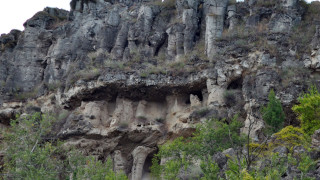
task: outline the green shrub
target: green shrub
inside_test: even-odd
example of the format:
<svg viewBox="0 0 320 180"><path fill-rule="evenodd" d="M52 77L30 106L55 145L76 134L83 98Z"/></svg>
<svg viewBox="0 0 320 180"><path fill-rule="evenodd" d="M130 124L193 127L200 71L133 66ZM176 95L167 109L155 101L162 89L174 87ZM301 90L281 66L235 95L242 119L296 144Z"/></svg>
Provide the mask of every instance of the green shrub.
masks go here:
<svg viewBox="0 0 320 180"><path fill-rule="evenodd" d="M52 117L48 115L43 115L39 113L34 113L36 114L23 116L11 121L10 128L2 131L3 139L3 143L1 149L4 153L4 165L1 178L6 179L25 179L29 180L38 179L67 179L71 177L74 179L96 179L119 180L125 180L128 178L122 173L113 173L111 160L108 160L106 164L90 156L86 157L76 150L66 150L62 142L46 139L53 128L53 124L56 120Z"/></svg>
<svg viewBox="0 0 320 180"><path fill-rule="evenodd" d="M295 146L303 146L307 149L310 145L310 138L305 134L303 130L297 127L289 126L287 126L277 133L273 134L274 138L270 144L269 142L269 149L273 149L275 147L280 146L284 146L288 148L290 150Z"/></svg>
<svg viewBox="0 0 320 180"><path fill-rule="evenodd" d="M125 174L121 172L116 174L113 170L113 166L112 159L108 158L106 163L102 163L101 161L97 161L95 157L85 157L81 155L82 154L76 152L76 153L73 152L69 154L68 162L71 164L71 170L70 170L72 178L73 179L82 179L103 180L128 180L128 179Z"/></svg>
<svg viewBox="0 0 320 180"><path fill-rule="evenodd" d="M11 126L10 130L3 132L4 140L4 144L5 158L4 156L5 165L4 169L5 175L5 179L9 178L16 179L39 179L46 177L49 179L53 179L59 176L60 173L64 171L62 161L57 160L57 154L60 153L60 149L55 146L50 142L43 142L42 137L47 134L50 130L51 125L53 121L51 117L43 115L39 113L34 114L23 117L19 117L11 122Z"/></svg>
<svg viewBox="0 0 320 180"><path fill-rule="evenodd" d="M311 86L308 91L309 92L305 93L300 97L298 99L299 104L294 106L293 106L292 110L298 115L298 118L301 122L301 127L303 131L309 135L313 134L315 130L320 129L320 94L318 90L315 86Z"/></svg>
<svg viewBox="0 0 320 180"><path fill-rule="evenodd" d="M161 177L161 173L166 179L176 179L172 177L177 177L177 173L182 169L186 169L196 160L200 160L202 165L201 164L202 172L206 174L204 175L206 178L213 177L218 177L216 166L215 162L208 161L215 153L219 152L231 147L238 148L242 146L244 142L244 137L240 135L240 129L241 125L235 116L229 123L212 119L205 122L196 126L196 130L192 137L186 138L180 137L164 145L160 146L159 151L156 155L151 168L152 173L153 177ZM168 158L168 161L160 165L158 163L161 158Z"/></svg>
<svg viewBox="0 0 320 180"><path fill-rule="evenodd" d="M285 117L280 100L277 99L273 90L271 90L268 97L269 101L266 107L263 107L261 111L263 119L270 127L272 131L273 132L277 132L278 130L282 129L284 123Z"/></svg>

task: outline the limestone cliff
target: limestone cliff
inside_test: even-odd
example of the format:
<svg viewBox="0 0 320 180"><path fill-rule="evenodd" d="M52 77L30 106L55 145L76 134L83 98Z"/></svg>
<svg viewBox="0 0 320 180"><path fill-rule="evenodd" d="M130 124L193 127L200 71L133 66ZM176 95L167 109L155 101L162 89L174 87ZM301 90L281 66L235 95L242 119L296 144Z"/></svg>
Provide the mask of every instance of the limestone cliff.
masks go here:
<svg viewBox="0 0 320 180"><path fill-rule="evenodd" d="M74 145L87 154L95 155L102 159L111 156L115 161L115 169L125 171L133 180L148 179L148 167L152 156L157 150L157 145L179 136L189 136L193 131L194 124L202 121L209 117L229 118L240 112L240 119L246 124L242 131L246 132L250 123L254 122L254 133L250 134L257 141L263 137L261 131L264 126L259 109L266 103L269 91L273 89L281 100L287 114L286 124L298 124L290 109L300 93L307 88L309 83L319 82L318 72L320 65L320 14L310 12L301 1L295 0L268 1L260 0L247 0L243 2L235 2L227 0L166 0L162 2L157 0L71 0L71 12L58 9L46 8L25 22L25 31L12 30L9 34L0 35L0 123L4 129L16 113L29 113L33 111L60 114L59 121L51 138L65 139L66 145ZM314 7L320 7L316 2Z"/></svg>

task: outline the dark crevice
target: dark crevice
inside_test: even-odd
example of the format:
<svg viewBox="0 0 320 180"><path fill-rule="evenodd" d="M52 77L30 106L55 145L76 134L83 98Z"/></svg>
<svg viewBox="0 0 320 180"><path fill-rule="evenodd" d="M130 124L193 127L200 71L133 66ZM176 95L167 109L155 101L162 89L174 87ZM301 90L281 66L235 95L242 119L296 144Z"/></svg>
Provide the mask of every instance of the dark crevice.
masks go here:
<svg viewBox="0 0 320 180"><path fill-rule="evenodd" d="M242 85L243 81L242 77L240 77L236 79L231 81L228 86L227 88L228 90L237 89L242 89Z"/></svg>

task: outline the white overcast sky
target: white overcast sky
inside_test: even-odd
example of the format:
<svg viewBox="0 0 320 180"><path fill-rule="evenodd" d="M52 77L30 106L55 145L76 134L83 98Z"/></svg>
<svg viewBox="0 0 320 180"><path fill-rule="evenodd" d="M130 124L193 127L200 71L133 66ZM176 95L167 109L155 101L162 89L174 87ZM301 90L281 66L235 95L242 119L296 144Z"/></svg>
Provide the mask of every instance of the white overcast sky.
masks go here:
<svg viewBox="0 0 320 180"><path fill-rule="evenodd" d="M22 30L24 29L23 24L26 20L32 17L37 12L42 10L46 7L56 7L68 10L70 10L70 8L69 4L71 0L0 0L0 34L10 32L11 29L18 29Z"/></svg>
<svg viewBox="0 0 320 180"><path fill-rule="evenodd" d="M56 7L68 10L70 10L70 8L69 4L71 0L0 0L0 34L5 33L9 33L11 29L18 29L23 30L23 24L26 20L30 18L37 12L42 10L46 7ZM313 1L311 0L307 0L308 2Z"/></svg>

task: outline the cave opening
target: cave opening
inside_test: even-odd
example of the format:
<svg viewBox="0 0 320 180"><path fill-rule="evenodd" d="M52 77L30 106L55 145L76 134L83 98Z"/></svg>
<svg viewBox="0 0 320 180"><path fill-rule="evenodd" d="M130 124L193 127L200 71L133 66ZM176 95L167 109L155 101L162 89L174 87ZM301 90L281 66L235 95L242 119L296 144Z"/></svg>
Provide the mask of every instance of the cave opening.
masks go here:
<svg viewBox="0 0 320 180"><path fill-rule="evenodd" d="M190 96L191 94L198 97L201 102L203 101L203 95L201 90L197 90L199 91L194 91L190 92L190 94L187 99L185 103L186 104L191 104L190 100Z"/></svg>
<svg viewBox="0 0 320 180"><path fill-rule="evenodd" d="M231 81L228 86L227 89L229 90L233 90L240 89L241 90L242 89L242 85L243 81L242 77L240 77L236 79Z"/></svg>
<svg viewBox="0 0 320 180"><path fill-rule="evenodd" d="M152 159L155 157L153 156L157 153L152 153L148 155L146 159L144 164L142 176L142 180L150 180L152 179L151 174Z"/></svg>

